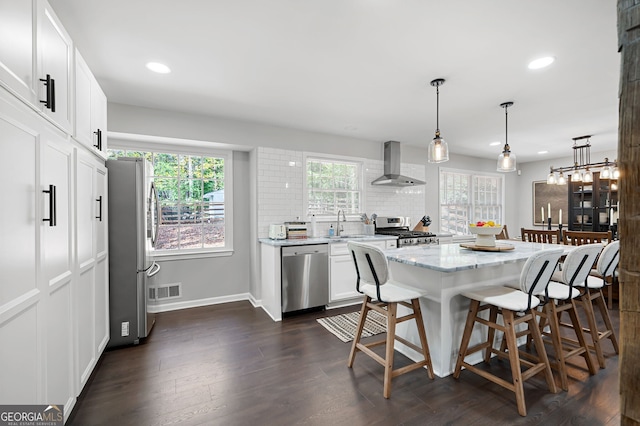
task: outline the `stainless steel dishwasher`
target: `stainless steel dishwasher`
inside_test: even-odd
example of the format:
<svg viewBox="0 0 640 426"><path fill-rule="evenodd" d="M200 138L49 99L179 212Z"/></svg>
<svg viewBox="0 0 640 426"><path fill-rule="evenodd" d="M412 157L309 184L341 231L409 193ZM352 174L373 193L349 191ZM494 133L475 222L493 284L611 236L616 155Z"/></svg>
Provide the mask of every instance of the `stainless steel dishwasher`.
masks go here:
<svg viewBox="0 0 640 426"><path fill-rule="evenodd" d="M318 245L303 245L282 247L282 258L281 280L282 288L282 312L285 313L318 307L323 307L329 302L328 264L328 245L323 243Z"/></svg>

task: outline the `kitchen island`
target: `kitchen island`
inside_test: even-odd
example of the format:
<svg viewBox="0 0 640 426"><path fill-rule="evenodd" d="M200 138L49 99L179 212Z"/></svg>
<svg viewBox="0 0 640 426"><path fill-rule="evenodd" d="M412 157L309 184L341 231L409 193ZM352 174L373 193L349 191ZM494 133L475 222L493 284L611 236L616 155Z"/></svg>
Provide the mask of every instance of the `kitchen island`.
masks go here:
<svg viewBox="0 0 640 426"><path fill-rule="evenodd" d="M420 299L434 371L437 376L444 377L453 373L470 301L460 294L467 290L500 285L506 282L517 282L522 268L528 257L536 251L561 247L568 253L574 247L549 244L533 243L510 240L498 243L513 245L513 250L494 252L477 251L461 247L460 244L428 245L385 250L392 275L396 281L427 291L426 295ZM408 321L397 325L396 334L418 345L419 341L415 324ZM396 342L396 349L412 359L420 359L419 355L403 344ZM481 342L481 330L478 326L472 336L471 345ZM467 357L467 362L476 363L482 359L482 351ZM496 339L501 339L501 334L496 332ZM407 313L399 309L398 315Z"/></svg>

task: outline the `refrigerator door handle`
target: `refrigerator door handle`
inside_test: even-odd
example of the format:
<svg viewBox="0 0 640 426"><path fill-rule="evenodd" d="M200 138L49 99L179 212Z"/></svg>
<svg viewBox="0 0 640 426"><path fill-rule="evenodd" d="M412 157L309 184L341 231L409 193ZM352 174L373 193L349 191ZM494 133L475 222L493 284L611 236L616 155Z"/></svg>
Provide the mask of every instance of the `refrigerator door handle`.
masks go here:
<svg viewBox="0 0 640 426"><path fill-rule="evenodd" d="M154 261L150 267L148 268L146 273L147 275L147 277L151 277L155 275L160 271L161 267L161 266Z"/></svg>

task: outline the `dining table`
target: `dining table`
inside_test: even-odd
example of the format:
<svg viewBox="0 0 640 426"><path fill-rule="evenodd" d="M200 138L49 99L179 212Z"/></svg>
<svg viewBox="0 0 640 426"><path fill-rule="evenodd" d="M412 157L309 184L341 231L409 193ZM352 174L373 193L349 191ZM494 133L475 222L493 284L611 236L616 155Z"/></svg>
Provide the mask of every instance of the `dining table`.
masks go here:
<svg viewBox="0 0 640 426"><path fill-rule="evenodd" d="M527 259L535 252L546 249L562 248L565 255L575 248L574 246L506 240L499 240L495 248L479 247L472 243L457 243L437 245L408 246L384 251L388 261L391 275L396 282L422 290L424 294L420 301L434 372L439 378L451 375L454 369L469 307L470 301L461 294L468 290L502 285L508 282L518 283L521 271ZM397 325L396 334L415 344L420 343L415 322L407 321ZM422 356L397 340L396 349L414 361ZM480 343L486 330L484 325L474 330L470 344ZM482 361L482 351L467 357L466 361L474 364ZM409 312L409 309L399 307L398 316ZM495 333L496 345L502 337L502 333Z"/></svg>

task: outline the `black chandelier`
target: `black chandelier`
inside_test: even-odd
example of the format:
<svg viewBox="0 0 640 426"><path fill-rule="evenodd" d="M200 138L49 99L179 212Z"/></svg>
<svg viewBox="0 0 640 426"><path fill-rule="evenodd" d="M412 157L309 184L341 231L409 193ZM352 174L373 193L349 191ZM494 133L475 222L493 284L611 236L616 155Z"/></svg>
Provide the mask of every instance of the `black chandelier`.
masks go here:
<svg viewBox="0 0 640 426"><path fill-rule="evenodd" d="M592 163L590 156L590 135L571 138L574 140L573 153L574 165L570 166L553 168L551 165L550 172L547 178L547 184L565 185L568 181L564 174L571 171L571 182L593 182L593 170L600 172L600 179L619 179L619 171L617 165L617 161L610 162L608 158L601 162ZM586 139L586 142L578 143Z"/></svg>

